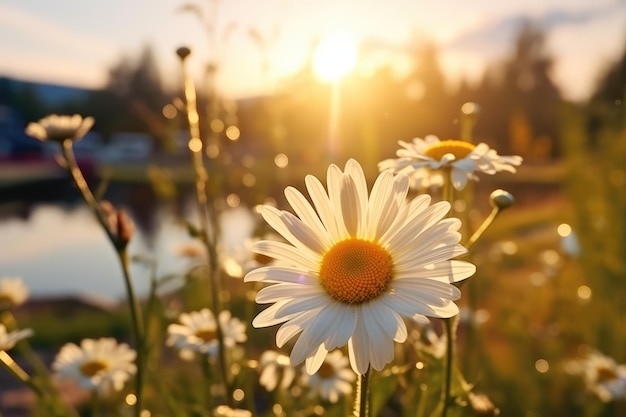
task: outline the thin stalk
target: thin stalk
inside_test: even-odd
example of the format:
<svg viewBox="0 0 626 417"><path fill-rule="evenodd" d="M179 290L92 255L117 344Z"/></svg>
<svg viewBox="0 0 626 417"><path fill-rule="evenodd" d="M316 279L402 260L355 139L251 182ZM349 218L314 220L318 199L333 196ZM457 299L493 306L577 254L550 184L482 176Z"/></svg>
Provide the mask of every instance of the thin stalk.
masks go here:
<svg viewBox="0 0 626 417"><path fill-rule="evenodd" d="M16 379L23 383L27 386L40 398L45 398L46 394L37 384L35 384L28 374L17 364L9 354L2 350L0 350L0 362L4 368L8 370Z"/></svg>
<svg viewBox="0 0 626 417"><path fill-rule="evenodd" d="M183 73L187 115L190 135L189 146L195 174L196 200L200 224L200 237L206 249L212 286L211 297L211 308L216 317L216 329L218 344L218 359L221 378L224 385L227 405L233 406L224 341L223 330L219 320L219 314L221 310L219 297L220 291L220 284L219 267L217 263L216 241L217 231L215 215L209 208L207 191L208 185L208 175L203 162L203 144L200 137L199 118L196 102L196 93L193 79L188 75L184 58L181 59ZM210 226L213 226L211 236L209 232ZM213 219L209 226L209 216Z"/></svg>
<svg viewBox="0 0 626 417"><path fill-rule="evenodd" d="M456 326L453 326L453 321L455 317L444 319L444 332L446 336L445 369L441 398L442 412L441 417L446 417L451 395L451 391L454 356L454 347ZM444 173L443 200L452 204L454 200L454 191L451 176L451 170L449 169Z"/></svg>
<svg viewBox="0 0 626 417"><path fill-rule="evenodd" d="M137 374L135 380L135 388L137 401L135 405L135 416L139 417L142 409L142 393L144 358L145 354L143 332L144 330L141 312L132 281L128 263L128 256L126 250L126 242L122 242L114 233L109 226L108 222L101 210L99 210L98 202L91 191L76 161L72 147L73 143L70 139L63 141L62 146L63 154L65 158L66 167L79 191L84 200L104 230L116 250L122 268L127 295L127 299L131 315L131 324L137 350Z"/></svg>
<svg viewBox="0 0 626 417"><path fill-rule="evenodd" d="M445 368L443 391L442 390L441 402L443 407L441 417L446 417L449 403L450 404L454 356L454 345L456 337L455 333L456 331L457 316L449 318L444 319L444 330L446 337L446 345Z"/></svg>
<svg viewBox="0 0 626 417"><path fill-rule="evenodd" d="M492 223L501 211L500 207L494 207L487 218L483 222L479 227L469 239L465 246L468 251L470 250L484 233Z"/></svg>
<svg viewBox="0 0 626 417"><path fill-rule="evenodd" d="M118 254L122 267L125 285L127 293L133 331L135 338L137 353L136 365L137 367L137 372L135 376L135 393L136 397L135 412L136 417L140 416L143 405L143 399L142 390L143 386L146 350L145 351L144 327L141 312L134 289L132 278L130 273L128 255L126 250L120 250Z"/></svg>
<svg viewBox="0 0 626 417"><path fill-rule="evenodd" d="M370 378L371 368L367 368L369 369L362 375L360 375L357 384L357 394L355 400L355 404L354 411L356 417L369 417L369 382Z"/></svg>

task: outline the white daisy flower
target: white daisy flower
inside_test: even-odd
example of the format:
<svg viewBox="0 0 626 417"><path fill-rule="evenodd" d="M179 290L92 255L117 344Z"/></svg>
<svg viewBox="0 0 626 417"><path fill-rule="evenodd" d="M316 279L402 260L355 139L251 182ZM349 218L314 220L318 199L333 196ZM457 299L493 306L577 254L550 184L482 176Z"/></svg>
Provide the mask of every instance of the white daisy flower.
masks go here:
<svg viewBox="0 0 626 417"><path fill-rule="evenodd" d="M0 324L0 351L7 351L11 349L20 341L24 339L33 335L33 331L30 329L15 330L8 333L4 324Z"/></svg>
<svg viewBox="0 0 626 417"><path fill-rule="evenodd" d="M55 358L52 367L57 377L64 379L71 379L77 382L80 387L96 391L101 395L106 395L113 391L121 391L126 381L137 371L134 362L137 353L125 343L118 344L114 338L101 338L99 339L83 339L79 346L73 343L68 343L63 346Z"/></svg>
<svg viewBox="0 0 626 417"><path fill-rule="evenodd" d="M261 356L259 362L261 372L259 382L267 391L272 392L278 385L283 390L288 388L293 382L296 375L296 371L291 365L289 357L272 350L266 350Z"/></svg>
<svg viewBox="0 0 626 417"><path fill-rule="evenodd" d="M572 361L566 364L566 370L571 373L581 375L588 390L598 396L599 399L604 402L609 402L622 399L626 399L626 365L618 365L614 359L601 353L596 351L592 351L583 359Z"/></svg>
<svg viewBox="0 0 626 417"><path fill-rule="evenodd" d="M244 281L259 281L274 284L260 290L256 297L257 303L274 303L253 320L254 327L266 327L284 323L277 332L276 341L279 347L300 333L291 353L291 364L296 365L305 360L308 374L316 373L330 350L348 344L350 362L354 371L363 375L370 366L379 371L394 358L394 342L405 342L408 332L401 316L423 323L429 322L426 317L451 317L459 312L453 301L460 297L460 290L451 283L467 278L475 272L474 264L450 259L467 252L459 243L461 221L451 218L444 219L450 208L449 202L439 202L429 207L430 197L424 194L407 203L408 179L403 175L394 176L391 171L384 171L378 177L369 196L364 172L357 161L349 160L343 172L333 164L328 169L328 194L318 179L308 175L305 182L314 206L295 188L289 186L285 191L286 198L298 216L265 205L261 212L265 220L291 244L271 241L259 241L254 248L256 252L273 257L292 266L270 266L259 268L247 274Z"/></svg>
<svg viewBox="0 0 626 417"><path fill-rule="evenodd" d="M174 323L169 325L167 331L169 335L166 344L182 351L184 357L190 357L189 352L193 352L213 356L217 355L219 346L217 338L217 323L213 314L208 308L188 313L182 313L179 317L180 324ZM237 318L232 317L230 311L225 310L219 313L219 321L226 347L234 347L236 343L240 343L246 341L245 325Z"/></svg>
<svg viewBox="0 0 626 417"><path fill-rule="evenodd" d="M484 142L477 145L461 140L441 140L435 136L429 135L425 139L415 138L412 143L398 141L402 148L395 152L399 158L384 160L378 164L380 172L389 169L395 172L410 175L411 187L421 189L433 186L437 187L443 185L443 178L440 170L449 169L451 174L452 184L458 190L465 188L468 180L479 181L476 172L492 175L500 171L516 172L515 166L520 166L523 157L517 156L500 156Z"/></svg>
<svg viewBox="0 0 626 417"><path fill-rule="evenodd" d="M29 295L29 290L21 278L15 277L8 277L0 279L0 310L14 308L24 303L27 299Z"/></svg>
<svg viewBox="0 0 626 417"><path fill-rule="evenodd" d="M25 133L41 141L53 141L61 143L68 139L74 141L81 139L91 128L95 120L91 117L84 118L77 114L71 116L65 115L60 115L52 114L36 122L30 122L26 128Z"/></svg>
<svg viewBox="0 0 626 417"><path fill-rule="evenodd" d="M356 379L356 375L349 367L349 359L339 350L335 350L327 355L320 368L314 375L303 374L303 383L318 391L321 398L335 404L342 395L348 395L352 393L353 389L353 384Z"/></svg>

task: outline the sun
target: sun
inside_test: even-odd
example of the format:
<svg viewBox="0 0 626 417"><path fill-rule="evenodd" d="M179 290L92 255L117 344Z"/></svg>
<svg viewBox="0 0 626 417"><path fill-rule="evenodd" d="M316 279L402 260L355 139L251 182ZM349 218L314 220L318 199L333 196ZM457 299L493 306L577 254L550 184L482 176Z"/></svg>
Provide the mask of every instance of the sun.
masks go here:
<svg viewBox="0 0 626 417"><path fill-rule="evenodd" d="M355 66L357 59L357 45L355 39L350 33L343 31L336 31L326 34L320 41L314 53L313 62L313 68L316 75L321 81L329 82L333 82L338 80L350 72Z"/></svg>

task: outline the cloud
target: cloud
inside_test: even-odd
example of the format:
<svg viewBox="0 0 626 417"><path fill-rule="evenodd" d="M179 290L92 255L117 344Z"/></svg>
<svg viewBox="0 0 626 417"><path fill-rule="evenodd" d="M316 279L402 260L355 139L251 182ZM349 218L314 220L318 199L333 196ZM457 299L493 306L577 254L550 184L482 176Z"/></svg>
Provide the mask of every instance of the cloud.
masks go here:
<svg viewBox="0 0 626 417"><path fill-rule="evenodd" d="M547 33L556 28L568 25L579 25L605 18L626 9L626 0L619 0L601 7L593 6L578 10L557 9L549 11L538 17L532 17L527 14L516 14L497 20L490 21L474 29L467 30L453 39L444 46L448 48L470 52L486 53L490 55L500 55L509 48L523 25L530 22L545 30Z"/></svg>

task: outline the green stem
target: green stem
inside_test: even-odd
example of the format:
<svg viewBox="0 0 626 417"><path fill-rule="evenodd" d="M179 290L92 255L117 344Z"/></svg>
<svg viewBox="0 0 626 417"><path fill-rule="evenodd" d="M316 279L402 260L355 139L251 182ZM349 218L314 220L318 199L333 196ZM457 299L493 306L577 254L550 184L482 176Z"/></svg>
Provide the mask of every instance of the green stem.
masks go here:
<svg viewBox="0 0 626 417"><path fill-rule="evenodd" d="M232 407L233 401L229 378L224 341L223 329L219 321L219 314L221 310L219 295L221 286L216 246L217 236L217 222L214 211L208 208L208 175L203 162L203 144L200 137L199 118L196 101L196 94L193 79L188 75L184 58L182 64L187 114L190 135L189 146L195 174L196 198L200 224L200 237L206 249L209 265L210 277L212 286L211 293L211 308L216 317L216 329L218 344L218 360L222 382L224 385L227 404ZM208 218L212 219L210 226Z"/></svg>
<svg viewBox="0 0 626 417"><path fill-rule="evenodd" d="M454 347L456 326L453 326L453 321L455 317L444 319L444 333L446 336L445 370L441 399L442 412L441 417L446 417L451 395L451 389L454 355ZM443 200L448 202L452 205L454 198L454 192L451 175L451 170L447 169L444 173Z"/></svg>
<svg viewBox="0 0 626 417"><path fill-rule="evenodd" d="M355 409L355 417L369 417L369 383L371 371L371 368L369 368L364 374L359 376L357 390Z"/></svg>
<svg viewBox="0 0 626 417"><path fill-rule="evenodd" d="M135 416L139 417L141 413L143 405L143 399L142 390L144 377L145 359L146 354L144 332L145 330L142 318L141 311L134 289L132 278L130 273L128 255L125 249L118 252L119 259L122 266L124 281L127 293L127 297L131 318L132 327L137 351L137 358L136 360L137 372L135 376L135 393L136 397L135 412Z"/></svg>
<svg viewBox="0 0 626 417"><path fill-rule="evenodd" d="M446 417L449 403L450 403L454 356L454 347L456 327L456 321L458 316L455 317L444 319L444 333L446 337L446 344L445 367L444 382L441 401L443 407L441 417Z"/></svg>
<svg viewBox="0 0 626 417"><path fill-rule="evenodd" d="M135 416L139 417L142 409L142 393L144 358L145 354L143 332L144 330L140 307L134 289L128 263L128 256L126 250L126 242L122 242L116 234L111 230L107 220L102 212L99 208L98 202L91 191L77 163L72 149L73 141L69 139L62 142L62 148L66 163L66 167L79 191L84 200L106 233L109 239L115 248L122 267L128 302L131 315L131 324L137 350L137 374L135 380L136 397L137 401L135 407Z"/></svg>
<svg viewBox="0 0 626 417"><path fill-rule="evenodd" d="M501 211L498 207L494 207L487 218L483 222L479 227L469 239L465 246L469 253L470 250L484 233L492 223Z"/></svg>

